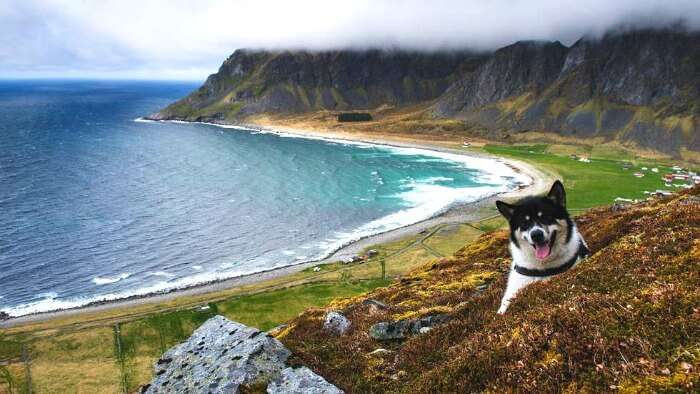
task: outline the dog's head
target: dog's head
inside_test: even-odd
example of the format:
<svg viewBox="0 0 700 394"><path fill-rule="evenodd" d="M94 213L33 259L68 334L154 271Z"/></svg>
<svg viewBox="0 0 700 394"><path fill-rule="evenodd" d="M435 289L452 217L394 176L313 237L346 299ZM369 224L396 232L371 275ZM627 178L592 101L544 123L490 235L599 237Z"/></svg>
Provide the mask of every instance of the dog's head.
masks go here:
<svg viewBox="0 0 700 394"><path fill-rule="evenodd" d="M514 204L510 204L500 201L495 202L500 213L509 221L511 233L510 237L513 244L527 256L533 257L532 261L538 261L544 263L554 260L564 253L563 249L571 236L572 223L566 208L566 199L564 187L557 179L547 195L542 197L528 197Z"/></svg>

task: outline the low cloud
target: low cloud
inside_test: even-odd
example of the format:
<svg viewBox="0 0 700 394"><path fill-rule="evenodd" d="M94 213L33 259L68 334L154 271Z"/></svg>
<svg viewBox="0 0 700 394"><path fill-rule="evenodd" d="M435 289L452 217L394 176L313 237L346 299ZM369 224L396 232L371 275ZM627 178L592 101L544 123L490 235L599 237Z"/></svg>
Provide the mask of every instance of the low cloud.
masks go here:
<svg viewBox="0 0 700 394"><path fill-rule="evenodd" d="M700 29L700 0L663 1L659 0L573 1L564 0L422 1L409 0L403 1L376 0L324 1L232 1L140 0L136 1L10 0L10 4L0 10L0 76L88 76L201 79L218 68L222 60L236 48L313 49L384 47L422 50L459 49L490 50L523 39L559 40L568 45L583 35L600 35L614 27L659 27L682 21L690 29Z"/></svg>

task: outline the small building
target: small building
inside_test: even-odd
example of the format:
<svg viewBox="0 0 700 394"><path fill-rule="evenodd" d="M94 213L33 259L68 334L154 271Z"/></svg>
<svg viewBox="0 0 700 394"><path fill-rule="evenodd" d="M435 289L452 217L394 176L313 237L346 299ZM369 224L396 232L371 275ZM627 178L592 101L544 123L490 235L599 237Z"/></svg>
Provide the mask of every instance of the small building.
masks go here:
<svg viewBox="0 0 700 394"><path fill-rule="evenodd" d="M351 112L347 113L341 113L337 115L338 122L359 122L372 121L372 116L368 113Z"/></svg>

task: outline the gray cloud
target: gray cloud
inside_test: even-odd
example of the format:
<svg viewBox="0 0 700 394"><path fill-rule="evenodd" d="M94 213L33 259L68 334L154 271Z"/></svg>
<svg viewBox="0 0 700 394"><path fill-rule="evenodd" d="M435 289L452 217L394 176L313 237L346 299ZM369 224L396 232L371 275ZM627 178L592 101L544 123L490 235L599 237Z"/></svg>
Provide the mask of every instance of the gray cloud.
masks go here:
<svg viewBox="0 0 700 394"><path fill-rule="evenodd" d="M568 45L583 35L599 36L615 26L646 27L669 25L682 19L688 28L700 29L700 0L605 0L573 1L567 0L417 1L363 0L341 1L271 1L113 0L79 2L72 0L10 0L10 4L0 10L0 76L86 76L201 79L216 69L224 58L235 49L241 47L308 49L383 47L425 50L461 48L489 50L523 39L559 40Z"/></svg>

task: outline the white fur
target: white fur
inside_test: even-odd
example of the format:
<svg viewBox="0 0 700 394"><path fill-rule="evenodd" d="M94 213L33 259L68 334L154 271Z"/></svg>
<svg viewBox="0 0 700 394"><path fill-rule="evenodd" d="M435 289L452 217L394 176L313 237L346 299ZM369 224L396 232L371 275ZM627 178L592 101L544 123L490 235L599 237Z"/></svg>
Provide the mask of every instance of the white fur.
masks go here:
<svg viewBox="0 0 700 394"><path fill-rule="evenodd" d="M514 268L516 264L522 267L541 270L558 267L567 262L578 252L580 241L586 245L575 225L571 228L572 234L571 238L568 243L565 242L566 236L565 232L567 227L564 221L559 221L559 231L565 231L559 233L552 248L550 256L543 260L538 260L534 254L534 249L526 242L519 242L520 249L511 240L510 247L511 255L513 259L505 293L502 299L498 313L501 314L505 313L511 301L521 289L534 282L548 279L551 277L536 277L526 276L518 273ZM519 229L516 233L516 238L529 239L529 234L520 234ZM553 228L547 228L545 231L548 236L552 234ZM578 264L580 257L574 265Z"/></svg>

